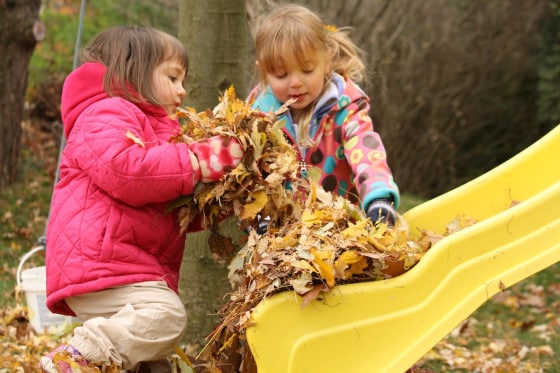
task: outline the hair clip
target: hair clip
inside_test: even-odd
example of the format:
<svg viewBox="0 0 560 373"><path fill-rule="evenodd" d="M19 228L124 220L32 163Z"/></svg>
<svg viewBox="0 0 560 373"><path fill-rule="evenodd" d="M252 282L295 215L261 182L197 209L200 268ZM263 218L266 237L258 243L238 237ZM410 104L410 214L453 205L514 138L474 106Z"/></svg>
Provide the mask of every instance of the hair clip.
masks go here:
<svg viewBox="0 0 560 373"><path fill-rule="evenodd" d="M326 31L332 32L336 32L337 30L336 26L331 25L327 24L326 24L323 26Z"/></svg>

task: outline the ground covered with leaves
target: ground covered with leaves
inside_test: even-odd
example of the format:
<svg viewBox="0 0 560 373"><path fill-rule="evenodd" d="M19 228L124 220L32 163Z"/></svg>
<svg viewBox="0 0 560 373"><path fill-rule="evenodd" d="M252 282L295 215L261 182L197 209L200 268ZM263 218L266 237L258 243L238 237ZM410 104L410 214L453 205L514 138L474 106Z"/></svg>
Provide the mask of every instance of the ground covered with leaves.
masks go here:
<svg viewBox="0 0 560 373"><path fill-rule="evenodd" d="M417 366L436 366L438 372L559 372L558 354L560 323L560 293L559 272L560 266L557 264L549 269L553 274L555 282L544 285L537 285L527 280L494 296L481 309L484 313L479 311L467 319L439 343L418 362ZM538 275L530 279L539 279Z"/></svg>
<svg viewBox="0 0 560 373"><path fill-rule="evenodd" d="M466 320L435 346L410 370L411 373L444 372L559 372L560 366L557 355L559 342L558 333L560 329L560 279L558 275L560 268L557 264L553 270L556 281L545 286L533 283L539 278L531 278L493 297L478 311ZM29 325L27 311L23 305L6 307L0 312L0 373L34 373L41 355L48 352L65 338L64 330L52 329L43 333L36 333ZM176 354L170 359L174 359L178 372L189 372L180 355ZM190 351L189 346L183 346L182 351Z"/></svg>

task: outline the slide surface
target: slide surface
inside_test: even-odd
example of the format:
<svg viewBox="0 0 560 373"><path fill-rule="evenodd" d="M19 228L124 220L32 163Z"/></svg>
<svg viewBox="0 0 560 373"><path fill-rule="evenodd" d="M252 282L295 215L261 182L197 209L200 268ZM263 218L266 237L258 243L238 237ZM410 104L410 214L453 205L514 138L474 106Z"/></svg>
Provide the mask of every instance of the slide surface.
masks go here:
<svg viewBox="0 0 560 373"><path fill-rule="evenodd" d="M247 329L247 339L260 373L319 372L404 372L481 305L498 292L559 261L560 256L560 124L536 143L487 173L455 189L422 204L404 214L412 233L422 229L443 233L447 225L461 213L479 220L475 225L453 234L436 243L414 268L393 279L337 286L321 300L314 301L301 309L301 299L293 292L284 292L266 299L257 306L253 315L254 326Z"/></svg>

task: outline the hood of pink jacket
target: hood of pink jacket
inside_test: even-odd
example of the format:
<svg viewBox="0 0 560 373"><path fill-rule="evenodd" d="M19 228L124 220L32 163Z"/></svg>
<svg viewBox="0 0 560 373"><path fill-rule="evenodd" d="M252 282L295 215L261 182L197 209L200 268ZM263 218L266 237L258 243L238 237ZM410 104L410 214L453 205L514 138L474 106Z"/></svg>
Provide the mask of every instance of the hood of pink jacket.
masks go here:
<svg viewBox="0 0 560 373"><path fill-rule="evenodd" d="M109 97L103 87L103 83L106 67L100 63L90 62L86 62L67 77L63 87L61 101L61 118L64 125L64 133L67 138L79 115L88 107L94 103ZM158 117L164 117L167 115L164 109L147 104L135 104L142 110L148 114ZM134 93L133 88L130 92Z"/></svg>

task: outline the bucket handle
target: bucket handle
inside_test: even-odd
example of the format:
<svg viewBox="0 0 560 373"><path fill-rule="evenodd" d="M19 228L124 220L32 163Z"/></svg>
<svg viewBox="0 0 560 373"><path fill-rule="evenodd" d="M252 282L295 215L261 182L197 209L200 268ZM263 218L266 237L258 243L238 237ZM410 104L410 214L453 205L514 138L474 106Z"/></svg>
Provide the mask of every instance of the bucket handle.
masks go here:
<svg viewBox="0 0 560 373"><path fill-rule="evenodd" d="M22 257L19 263L16 274L16 281L18 288L20 287L21 283L21 275L24 263L33 255L39 251L44 250L46 246L42 245L39 245L33 248Z"/></svg>

